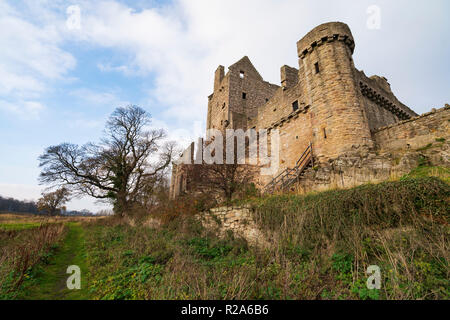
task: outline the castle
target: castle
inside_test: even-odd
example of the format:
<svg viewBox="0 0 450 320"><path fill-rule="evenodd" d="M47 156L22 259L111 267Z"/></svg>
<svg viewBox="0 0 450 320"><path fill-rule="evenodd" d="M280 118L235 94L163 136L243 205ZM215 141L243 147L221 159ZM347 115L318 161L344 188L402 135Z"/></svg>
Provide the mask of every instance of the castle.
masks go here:
<svg viewBox="0 0 450 320"><path fill-rule="evenodd" d="M219 66L215 72L214 91L208 98L207 129L265 129L269 130L278 129L280 134L280 170L272 177L258 177L259 185L263 186L287 172L292 175L292 168L298 167L299 157L311 146L311 157L314 161L315 171L309 174L310 181L303 186L317 189L317 181L322 179L321 187L334 181L334 185L346 186L346 179L358 184L373 180L381 166L381 171L392 168L392 153L396 150L408 150L420 147L436 139L448 137L449 107L420 116L395 97L386 78L376 75L369 77L355 67L352 55L355 48L354 38L348 26L338 21L319 25L297 42L298 68L281 66L281 86L264 81L247 56L230 66L226 74L223 66ZM188 189L188 178L183 173L182 166L174 163L171 184L172 198ZM355 172L355 163L342 165L342 157L359 159L359 165L370 169L371 173ZM183 155L193 157L193 144ZM304 173L306 166L293 174ZM380 158L380 152L391 155Z"/></svg>

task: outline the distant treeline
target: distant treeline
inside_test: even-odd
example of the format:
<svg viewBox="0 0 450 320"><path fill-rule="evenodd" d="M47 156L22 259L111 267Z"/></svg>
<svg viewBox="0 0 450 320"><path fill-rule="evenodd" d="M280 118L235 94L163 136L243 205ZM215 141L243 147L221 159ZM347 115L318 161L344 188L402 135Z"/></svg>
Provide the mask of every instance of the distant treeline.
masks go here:
<svg viewBox="0 0 450 320"><path fill-rule="evenodd" d="M32 201L22 201L15 199L11 198L7 198L0 196L0 213L4 212L19 213L43 214L46 212L40 212L37 207L36 203ZM94 214L87 210L81 211L67 211L62 214L65 215L72 215L89 216Z"/></svg>

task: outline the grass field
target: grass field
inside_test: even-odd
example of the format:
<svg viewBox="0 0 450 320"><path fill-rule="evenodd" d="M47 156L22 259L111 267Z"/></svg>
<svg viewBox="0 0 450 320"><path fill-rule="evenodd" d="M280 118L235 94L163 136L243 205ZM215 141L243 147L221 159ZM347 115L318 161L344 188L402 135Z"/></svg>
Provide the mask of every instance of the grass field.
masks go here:
<svg viewBox="0 0 450 320"><path fill-rule="evenodd" d="M179 212L164 220L166 224L157 228L150 228L139 222L132 226L124 220L113 217L100 219L46 219L30 216L0 216L0 280L0 299L272 299L450 299L449 243L450 187L443 179L424 177L428 174L421 171L412 173L398 181L307 195L279 195L251 200L260 229L271 239L272 246L265 248L252 247L238 235L230 233L222 240L203 228L192 216L183 215L183 206L178 207ZM368 265L379 265L382 273L382 288L378 290L367 290L365 283L367 276L365 272ZM68 290L66 285L68 265L78 265L81 270L81 290Z"/></svg>
<svg viewBox="0 0 450 320"><path fill-rule="evenodd" d="M97 219L93 218L65 217L55 217L49 218L40 216L7 214L1 214L0 219L0 251L1 255L0 262L0 299L30 299L34 300L49 299L84 299L88 298L84 290L68 291L66 284L67 275L66 270L69 265L78 265L81 269L82 273L86 274L86 259L84 243L84 235L85 229L81 225Z"/></svg>

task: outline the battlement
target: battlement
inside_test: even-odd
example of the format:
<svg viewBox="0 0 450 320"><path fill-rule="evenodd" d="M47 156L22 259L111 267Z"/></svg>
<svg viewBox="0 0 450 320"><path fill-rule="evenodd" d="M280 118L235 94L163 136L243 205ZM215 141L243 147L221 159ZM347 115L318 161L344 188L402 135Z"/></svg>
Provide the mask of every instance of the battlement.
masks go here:
<svg viewBox="0 0 450 320"><path fill-rule="evenodd" d="M317 158L325 161L351 149L353 145L363 145L373 147L372 132L378 128L414 117L416 113L398 100L393 93L389 84L385 78L378 76L367 77L363 72L356 69L351 57L355 47L354 39L350 29L346 24L339 22L331 22L317 26L297 42L297 53L299 57L299 69L285 65L280 68L281 86L266 82L246 56L229 67L229 71L224 75L224 66L219 66L215 74L214 93L209 97L208 116L208 128L224 129L267 129L277 127L289 131L285 145L289 147L288 154L294 154L305 147L306 142L313 141ZM293 155L284 161L289 163L297 157ZM291 122L297 122L290 130Z"/></svg>
<svg viewBox="0 0 450 320"><path fill-rule="evenodd" d="M346 24L339 22L330 22L318 26L312 30L305 36L297 42L298 57L302 59L309 53L313 52L314 49L326 43L337 41L341 41L345 43L350 49L352 54L353 54L355 47L353 36L350 29Z"/></svg>
<svg viewBox="0 0 450 320"><path fill-rule="evenodd" d="M355 47L355 41L350 29L346 24L339 22L331 22L317 26L297 42L298 68L283 65L280 69L280 86L265 81L247 56L230 66L226 75L224 66L219 66L215 72L213 93L208 97L208 110L207 129L257 129L278 130L280 135L279 160L279 173L288 168L293 168L300 155L311 142L314 164L319 166L328 164L338 158L356 152L375 152L380 149L416 144L448 135L443 131L448 130L448 106L436 112L418 117L414 111L397 99L387 79L377 75L369 77L355 67L352 57ZM255 177L257 185L263 185L274 177ZM173 175L183 176L182 170L178 166ZM183 184L185 180L178 178L176 184ZM190 148L184 156L193 156Z"/></svg>
<svg viewBox="0 0 450 320"><path fill-rule="evenodd" d="M432 111L425 113L421 115L417 115L416 117L412 117L402 121L386 126L379 128L372 133L376 133L375 134L385 130L391 129L391 128L400 126L408 123L427 118L427 117L436 116L441 117L439 116L445 117L446 120L450 121L450 105L446 104L443 108L437 109L432 109Z"/></svg>
<svg viewBox="0 0 450 320"><path fill-rule="evenodd" d="M386 152L394 152L400 150L415 150L436 144L443 143L450 140L450 107L447 103L446 107L436 110L434 109L430 112L380 128L373 133L373 138L376 144L377 149ZM443 157L448 157L448 154L442 154Z"/></svg>

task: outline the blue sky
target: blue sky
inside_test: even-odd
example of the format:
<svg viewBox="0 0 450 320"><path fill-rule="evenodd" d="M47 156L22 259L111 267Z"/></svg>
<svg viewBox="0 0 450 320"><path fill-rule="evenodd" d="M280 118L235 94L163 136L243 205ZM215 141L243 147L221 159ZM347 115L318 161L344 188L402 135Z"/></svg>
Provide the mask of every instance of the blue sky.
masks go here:
<svg viewBox="0 0 450 320"><path fill-rule="evenodd" d="M443 0L412 1L342 0L319 1L279 0L252 0L94 1L30 0L16 1L0 0L0 159L0 195L26 199L37 199L43 188L36 183L39 171L37 158L46 147L63 142L84 143L97 140L101 135L105 120L116 107L132 103L143 107L153 115L155 127L165 127L171 138L183 145L202 133L205 126L207 97L212 91L214 70L220 64L228 66L247 54L266 80L279 84L279 68L285 64L297 67L296 42L316 25L330 21L343 21L350 25L356 41L355 64L368 75L378 74L386 77L398 98L418 113L423 113L449 102L450 70L449 64L450 46L448 39L450 2ZM68 28L67 7L77 5L81 11L80 29ZM381 11L379 29L369 29L367 8L375 4ZM96 210L101 207L89 199L77 199L70 203L69 208Z"/></svg>

